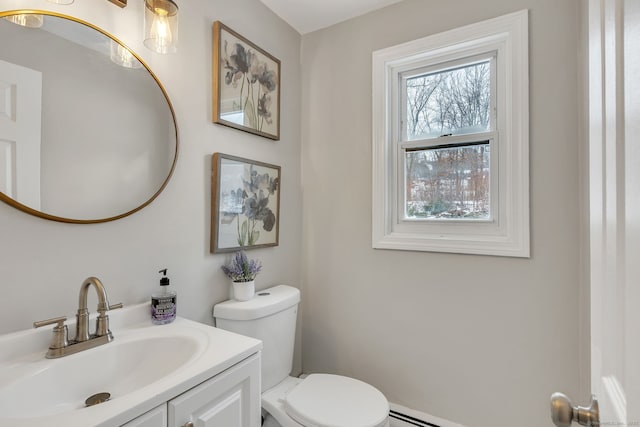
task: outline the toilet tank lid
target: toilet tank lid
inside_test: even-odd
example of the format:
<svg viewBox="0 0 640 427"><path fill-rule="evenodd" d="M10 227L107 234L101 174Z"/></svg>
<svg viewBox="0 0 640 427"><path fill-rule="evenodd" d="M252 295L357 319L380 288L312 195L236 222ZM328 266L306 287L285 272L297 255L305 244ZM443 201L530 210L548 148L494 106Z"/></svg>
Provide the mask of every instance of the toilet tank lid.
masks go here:
<svg viewBox="0 0 640 427"><path fill-rule="evenodd" d="M274 287L255 292L257 293L251 300L245 301L228 300L215 305L213 311L213 317L228 320L254 320L271 315L289 308L299 303L300 299L300 291L296 288L286 285L279 285Z"/></svg>

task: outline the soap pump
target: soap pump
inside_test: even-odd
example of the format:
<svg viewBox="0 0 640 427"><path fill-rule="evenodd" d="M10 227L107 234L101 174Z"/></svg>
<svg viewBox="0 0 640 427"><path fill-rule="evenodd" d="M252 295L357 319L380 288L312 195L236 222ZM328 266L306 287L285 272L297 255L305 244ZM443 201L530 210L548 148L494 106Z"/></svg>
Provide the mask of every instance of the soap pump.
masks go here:
<svg viewBox="0 0 640 427"><path fill-rule="evenodd" d="M170 280L167 276L167 269L158 271L164 275L160 280L161 292L151 294L151 319L154 324L165 324L170 323L175 320L176 314L176 303L177 297L176 292L169 290Z"/></svg>

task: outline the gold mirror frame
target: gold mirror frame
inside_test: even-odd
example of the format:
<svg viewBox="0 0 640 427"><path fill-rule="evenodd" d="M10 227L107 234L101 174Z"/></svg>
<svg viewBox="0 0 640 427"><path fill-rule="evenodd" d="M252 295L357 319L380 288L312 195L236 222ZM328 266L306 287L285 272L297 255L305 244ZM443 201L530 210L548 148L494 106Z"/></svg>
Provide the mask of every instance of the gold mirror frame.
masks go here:
<svg viewBox="0 0 640 427"><path fill-rule="evenodd" d="M175 135L175 153L171 167L166 178L158 190L147 200L137 207L121 214L110 217L98 219L76 219L60 217L36 210L17 201L0 191L0 200L9 205L31 215L45 219L64 223L83 224L103 223L121 219L139 211L150 204L164 190L173 174L177 162L179 147L178 129L175 112L172 104L164 87L157 77L145 62L133 51L118 39L104 30L86 21L71 16L49 11L41 10L30 10L16 10L0 11L0 18L15 15L37 15L52 16L58 18L65 19L88 27L97 31L126 49L139 61L149 74L155 81L160 89L168 105L173 120Z"/></svg>

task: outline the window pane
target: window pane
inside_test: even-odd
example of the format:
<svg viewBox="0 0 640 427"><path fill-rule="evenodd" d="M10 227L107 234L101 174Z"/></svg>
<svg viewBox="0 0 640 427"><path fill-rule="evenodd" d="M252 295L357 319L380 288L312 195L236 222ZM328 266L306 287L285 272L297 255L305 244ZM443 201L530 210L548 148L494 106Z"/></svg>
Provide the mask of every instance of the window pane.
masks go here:
<svg viewBox="0 0 640 427"><path fill-rule="evenodd" d="M490 151L489 140L471 145L439 148L424 149L406 152L405 167L406 186L405 199L405 218L410 219L436 219L449 218L488 219L490 215L490 161Z"/></svg>
<svg viewBox="0 0 640 427"><path fill-rule="evenodd" d="M406 133L409 140L429 138L450 134L459 134L483 132L491 129L490 117L491 97L491 65L489 60L483 62L406 79Z"/></svg>

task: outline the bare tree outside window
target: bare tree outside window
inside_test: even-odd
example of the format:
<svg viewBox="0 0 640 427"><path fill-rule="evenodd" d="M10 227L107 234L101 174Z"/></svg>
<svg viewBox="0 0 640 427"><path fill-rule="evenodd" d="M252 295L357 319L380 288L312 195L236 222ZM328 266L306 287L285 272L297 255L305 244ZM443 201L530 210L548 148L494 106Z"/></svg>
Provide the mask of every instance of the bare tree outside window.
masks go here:
<svg viewBox="0 0 640 427"><path fill-rule="evenodd" d="M491 97L490 76L491 70L490 61L469 65L451 70L441 71L408 79L406 83L407 97L407 138L411 140L436 137L446 134L457 134L483 132L490 129L490 115Z"/></svg>
<svg viewBox="0 0 640 427"><path fill-rule="evenodd" d="M490 217L490 141L470 141L464 143L407 150L405 157L405 180L406 184L405 205L405 217L419 219L452 218L486 219ZM491 61L486 61L406 79L406 133L409 140L436 138L442 136L487 132L491 129Z"/></svg>

